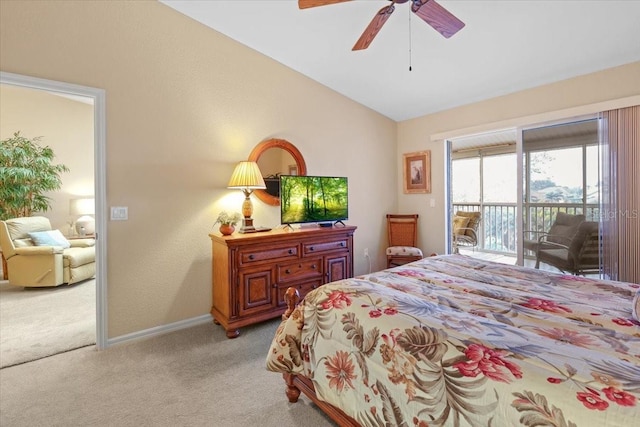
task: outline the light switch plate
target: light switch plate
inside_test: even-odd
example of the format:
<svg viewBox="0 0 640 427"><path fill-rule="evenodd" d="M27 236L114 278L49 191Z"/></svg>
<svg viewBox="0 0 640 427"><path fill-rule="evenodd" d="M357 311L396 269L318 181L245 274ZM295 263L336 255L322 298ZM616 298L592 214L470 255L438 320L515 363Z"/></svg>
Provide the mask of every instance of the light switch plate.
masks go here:
<svg viewBox="0 0 640 427"><path fill-rule="evenodd" d="M110 218L115 221L120 220L128 220L128 207L111 207L111 213Z"/></svg>

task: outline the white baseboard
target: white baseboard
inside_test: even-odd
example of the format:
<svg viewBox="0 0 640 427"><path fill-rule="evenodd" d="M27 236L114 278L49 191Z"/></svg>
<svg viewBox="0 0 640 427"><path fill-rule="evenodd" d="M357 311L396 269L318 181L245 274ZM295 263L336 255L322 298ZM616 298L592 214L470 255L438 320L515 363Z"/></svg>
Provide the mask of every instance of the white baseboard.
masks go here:
<svg viewBox="0 0 640 427"><path fill-rule="evenodd" d="M113 338L109 338L107 341L107 347L114 345L136 340L143 338L147 338L160 335L198 325L214 321L210 314L200 316L183 320L169 324L155 327L128 334Z"/></svg>

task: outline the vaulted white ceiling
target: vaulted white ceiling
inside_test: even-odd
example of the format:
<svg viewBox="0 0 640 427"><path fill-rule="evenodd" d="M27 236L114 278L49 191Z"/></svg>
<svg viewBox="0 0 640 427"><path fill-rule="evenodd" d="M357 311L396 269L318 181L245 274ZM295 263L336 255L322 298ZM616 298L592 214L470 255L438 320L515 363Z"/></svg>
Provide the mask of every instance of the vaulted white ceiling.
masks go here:
<svg viewBox="0 0 640 427"><path fill-rule="evenodd" d="M296 0L241 0L223 1L160 0L161 2L249 47L394 120L400 121L474 102L640 60L640 0L498 0L440 0L440 4L464 22L467 26L447 40L410 11L410 2L395 5L395 10L368 49L352 53L351 48L379 9L389 4L388 0L360 0L300 10Z"/></svg>

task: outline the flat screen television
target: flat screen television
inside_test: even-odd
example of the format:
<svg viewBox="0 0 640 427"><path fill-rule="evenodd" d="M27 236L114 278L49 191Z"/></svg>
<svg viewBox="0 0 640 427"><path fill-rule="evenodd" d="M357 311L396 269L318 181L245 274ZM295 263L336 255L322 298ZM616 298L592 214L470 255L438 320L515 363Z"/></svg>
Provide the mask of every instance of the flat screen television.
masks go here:
<svg viewBox="0 0 640 427"><path fill-rule="evenodd" d="M329 226L336 222L340 222L348 219L348 182L347 177L311 176L280 175L280 202L281 224L290 224L317 222L321 225Z"/></svg>

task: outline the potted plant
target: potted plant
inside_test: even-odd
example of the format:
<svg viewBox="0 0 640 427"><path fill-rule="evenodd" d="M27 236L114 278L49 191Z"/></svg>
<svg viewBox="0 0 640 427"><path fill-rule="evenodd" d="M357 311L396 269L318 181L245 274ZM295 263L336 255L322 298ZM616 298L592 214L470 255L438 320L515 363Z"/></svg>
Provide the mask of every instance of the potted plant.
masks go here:
<svg viewBox="0 0 640 427"><path fill-rule="evenodd" d="M219 230L223 235L231 235L235 230L235 225L243 218L240 214L236 212L232 214L227 213L226 211L219 212L219 214L214 224L221 224Z"/></svg>
<svg viewBox="0 0 640 427"><path fill-rule="evenodd" d="M53 164L54 152L50 147L38 145L41 137L36 137L31 139L21 136L19 130L10 138L1 141L0 150L0 218L2 220L19 217L31 216L32 212L43 212L49 210L51 206L51 200L44 193L60 189L63 184L59 174L70 171L67 166L60 164Z"/></svg>

